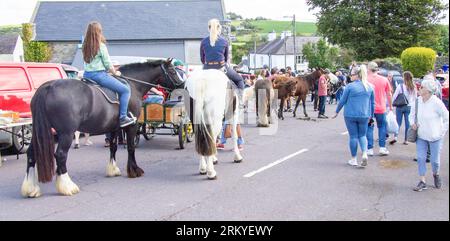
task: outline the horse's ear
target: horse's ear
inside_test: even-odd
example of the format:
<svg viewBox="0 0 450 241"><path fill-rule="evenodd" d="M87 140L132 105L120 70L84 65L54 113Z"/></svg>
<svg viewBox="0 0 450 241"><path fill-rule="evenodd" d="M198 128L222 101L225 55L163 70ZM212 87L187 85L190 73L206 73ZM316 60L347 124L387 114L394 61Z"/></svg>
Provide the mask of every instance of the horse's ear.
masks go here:
<svg viewBox="0 0 450 241"><path fill-rule="evenodd" d="M166 61L166 65L170 65L172 62L173 58L168 58Z"/></svg>

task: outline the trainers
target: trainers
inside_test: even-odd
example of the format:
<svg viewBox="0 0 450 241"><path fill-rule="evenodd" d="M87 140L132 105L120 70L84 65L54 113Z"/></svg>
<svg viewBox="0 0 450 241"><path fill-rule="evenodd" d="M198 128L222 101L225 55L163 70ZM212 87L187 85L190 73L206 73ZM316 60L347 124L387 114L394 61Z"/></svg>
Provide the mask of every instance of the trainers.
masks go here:
<svg viewBox="0 0 450 241"><path fill-rule="evenodd" d="M422 181L420 181L417 186L417 188L416 186L413 190L417 192L422 192L420 191L426 190L428 189L426 183Z"/></svg>
<svg viewBox="0 0 450 241"><path fill-rule="evenodd" d="M361 166L363 167L367 167L368 163L368 158L367 153L364 153L362 156L362 161Z"/></svg>
<svg viewBox="0 0 450 241"><path fill-rule="evenodd" d="M397 141L397 137L393 137L395 138L389 142L391 144L389 145L394 145Z"/></svg>
<svg viewBox="0 0 450 241"><path fill-rule="evenodd" d="M347 165L354 166L358 166L358 163L356 158L354 159L352 159L347 162L349 164Z"/></svg>
<svg viewBox="0 0 450 241"><path fill-rule="evenodd" d="M319 115L318 118L321 119L326 119L329 118L324 115Z"/></svg>
<svg viewBox="0 0 450 241"><path fill-rule="evenodd" d="M374 153L373 149L368 149L367 151L367 155L370 156L374 156Z"/></svg>
<svg viewBox="0 0 450 241"><path fill-rule="evenodd" d="M218 143L217 145L216 143L216 148L219 150L224 150L225 148L224 144L222 144Z"/></svg>
<svg viewBox="0 0 450 241"><path fill-rule="evenodd" d="M125 118L121 118L120 121L120 127L124 127L135 124L136 120L136 118L124 117Z"/></svg>
<svg viewBox="0 0 450 241"><path fill-rule="evenodd" d="M435 174L437 175L434 174L433 176L434 178L434 182L436 189L441 189L442 185L442 181L439 175Z"/></svg>
<svg viewBox="0 0 450 241"><path fill-rule="evenodd" d="M385 148L380 148L379 153L379 155L384 156L385 156L389 155L389 151Z"/></svg>

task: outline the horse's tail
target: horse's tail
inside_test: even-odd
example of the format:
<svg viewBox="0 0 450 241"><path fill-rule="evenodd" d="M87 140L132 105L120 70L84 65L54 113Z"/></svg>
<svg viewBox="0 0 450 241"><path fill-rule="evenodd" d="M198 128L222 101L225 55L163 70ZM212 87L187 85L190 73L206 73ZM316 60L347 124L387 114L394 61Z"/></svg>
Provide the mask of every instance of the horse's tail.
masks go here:
<svg viewBox="0 0 450 241"><path fill-rule="evenodd" d="M32 138L31 143L33 147L33 159L37 161L38 178L39 182L43 183L52 181L55 172L54 151L54 145L53 136L51 130L51 126L47 116L46 109L46 101L45 101L50 85L45 85L37 90L31 102L32 120Z"/></svg>
<svg viewBox="0 0 450 241"><path fill-rule="evenodd" d="M210 156L216 154L217 151L216 148L212 125L207 108L207 104L205 100L206 88L206 82L203 78L202 80L197 82L196 90L195 109L195 115L194 119L195 123L194 127L195 129L195 138L196 150L200 155L205 156Z"/></svg>

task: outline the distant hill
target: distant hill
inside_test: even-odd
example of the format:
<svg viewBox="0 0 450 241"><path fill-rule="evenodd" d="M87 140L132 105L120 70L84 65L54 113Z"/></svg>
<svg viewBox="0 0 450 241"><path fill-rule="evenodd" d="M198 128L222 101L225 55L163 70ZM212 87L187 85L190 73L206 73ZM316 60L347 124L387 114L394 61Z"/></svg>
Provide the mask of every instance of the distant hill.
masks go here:
<svg viewBox="0 0 450 241"><path fill-rule="evenodd" d="M21 25L3 25L5 26L0 26L0 35L7 34L16 33L21 34L22 30L22 29Z"/></svg>
<svg viewBox="0 0 450 241"><path fill-rule="evenodd" d="M271 32L274 31L278 33L280 33L287 30L291 30L292 32L292 21L287 21L265 20L258 20L256 21L252 21L251 23L255 26L260 29L260 33L266 34ZM297 22L296 25L297 35L310 36L315 34L317 30L316 24L311 22ZM242 21L232 21L232 25L235 26L239 26Z"/></svg>

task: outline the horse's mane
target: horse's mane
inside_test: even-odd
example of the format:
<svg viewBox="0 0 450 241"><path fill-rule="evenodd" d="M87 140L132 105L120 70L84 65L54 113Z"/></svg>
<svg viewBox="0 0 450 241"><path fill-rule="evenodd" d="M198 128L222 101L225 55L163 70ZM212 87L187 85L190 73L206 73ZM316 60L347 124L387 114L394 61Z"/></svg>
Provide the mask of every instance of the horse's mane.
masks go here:
<svg viewBox="0 0 450 241"><path fill-rule="evenodd" d="M127 64L120 67L121 71L127 71L134 70L134 71L143 69L147 69L151 67L158 67L166 62L166 60L149 60L146 62L142 62Z"/></svg>

